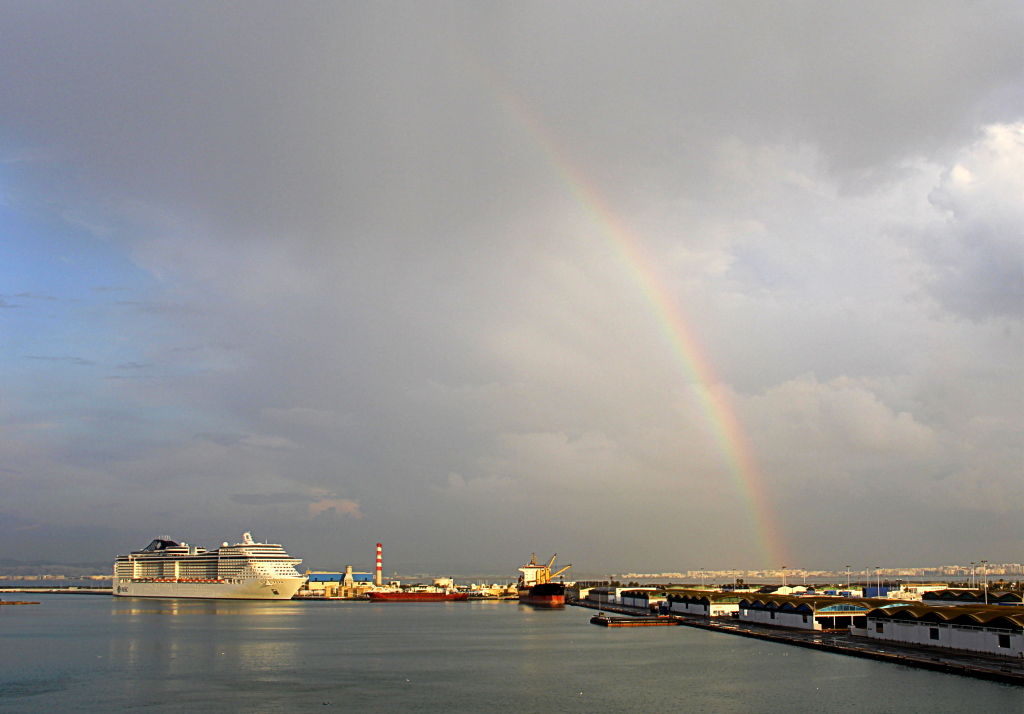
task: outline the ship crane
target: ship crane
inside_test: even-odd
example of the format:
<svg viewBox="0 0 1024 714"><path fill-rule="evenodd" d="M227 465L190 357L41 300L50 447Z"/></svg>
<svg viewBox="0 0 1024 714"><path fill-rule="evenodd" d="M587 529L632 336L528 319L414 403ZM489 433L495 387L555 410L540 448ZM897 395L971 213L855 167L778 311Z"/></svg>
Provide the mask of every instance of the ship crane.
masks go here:
<svg viewBox="0 0 1024 714"><path fill-rule="evenodd" d="M555 578L571 568L571 564L564 567L553 573L551 570L554 564L557 554L553 555L547 564L539 564L534 553L529 564L518 569L524 574L520 576L520 582L523 586L528 587L535 585L549 583Z"/></svg>
<svg viewBox="0 0 1024 714"><path fill-rule="evenodd" d="M546 567L547 579L545 582L549 582L563 573L573 566L570 564L553 573L549 572L557 556L556 552L549 561Z"/></svg>

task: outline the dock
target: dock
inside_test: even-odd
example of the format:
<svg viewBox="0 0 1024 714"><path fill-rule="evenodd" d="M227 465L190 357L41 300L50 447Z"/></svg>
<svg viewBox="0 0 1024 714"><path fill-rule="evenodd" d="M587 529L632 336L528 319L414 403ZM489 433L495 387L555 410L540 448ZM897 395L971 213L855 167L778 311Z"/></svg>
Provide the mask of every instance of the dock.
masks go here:
<svg viewBox="0 0 1024 714"><path fill-rule="evenodd" d="M674 618L668 616L650 617L637 616L635 617L609 617L600 612L599 615L593 617L589 620L593 624L606 627L635 627L658 626L678 626L680 623Z"/></svg>
<svg viewBox="0 0 1024 714"><path fill-rule="evenodd" d="M1009 658L990 657L979 653L872 642L844 631L808 631L771 628L730 618L704 618L669 615L678 625L823 651L934 671L1015 685L1024 687L1024 664ZM607 619L621 620L636 619L643 620L660 619L639 608L566 600L569 605L617 613L628 617Z"/></svg>
<svg viewBox="0 0 1024 714"><path fill-rule="evenodd" d="M112 587L81 587L77 586L63 587L27 586L21 586L19 587L0 587L0 594L7 593L32 594L72 594L95 595L112 595Z"/></svg>

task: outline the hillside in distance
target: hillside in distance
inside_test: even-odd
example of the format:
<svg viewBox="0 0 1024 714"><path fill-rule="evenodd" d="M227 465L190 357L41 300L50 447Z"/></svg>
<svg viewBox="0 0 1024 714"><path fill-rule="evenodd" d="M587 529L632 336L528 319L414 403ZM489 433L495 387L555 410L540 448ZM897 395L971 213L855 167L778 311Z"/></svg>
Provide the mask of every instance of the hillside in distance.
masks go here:
<svg viewBox="0 0 1024 714"><path fill-rule="evenodd" d="M59 575L70 578L93 575L109 575L113 564L105 562L65 563L37 560L25 561L9 558L0 558L0 576L26 576Z"/></svg>

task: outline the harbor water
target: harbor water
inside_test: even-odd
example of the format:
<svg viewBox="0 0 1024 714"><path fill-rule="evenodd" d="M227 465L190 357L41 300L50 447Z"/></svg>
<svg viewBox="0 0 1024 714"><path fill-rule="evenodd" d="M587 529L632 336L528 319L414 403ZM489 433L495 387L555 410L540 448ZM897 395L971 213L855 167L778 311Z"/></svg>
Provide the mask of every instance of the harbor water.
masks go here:
<svg viewBox="0 0 1024 714"><path fill-rule="evenodd" d="M591 609L537 610L512 602L424 603L193 601L123 599L96 595L37 595L40 605L0 606L0 712L109 711L186 712L286 712L348 708L363 712L745 712L943 712L1024 710L1022 688L683 627L607 629L590 625Z"/></svg>

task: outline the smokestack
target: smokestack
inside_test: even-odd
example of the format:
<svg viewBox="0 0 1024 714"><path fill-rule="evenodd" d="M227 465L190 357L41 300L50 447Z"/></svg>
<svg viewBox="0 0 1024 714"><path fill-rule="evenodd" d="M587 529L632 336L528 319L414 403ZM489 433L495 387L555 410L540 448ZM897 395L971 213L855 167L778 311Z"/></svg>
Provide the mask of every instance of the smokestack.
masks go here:
<svg viewBox="0 0 1024 714"><path fill-rule="evenodd" d="M376 551L376 567L374 581L375 585L379 587L383 585L382 576L382 544L377 542Z"/></svg>

